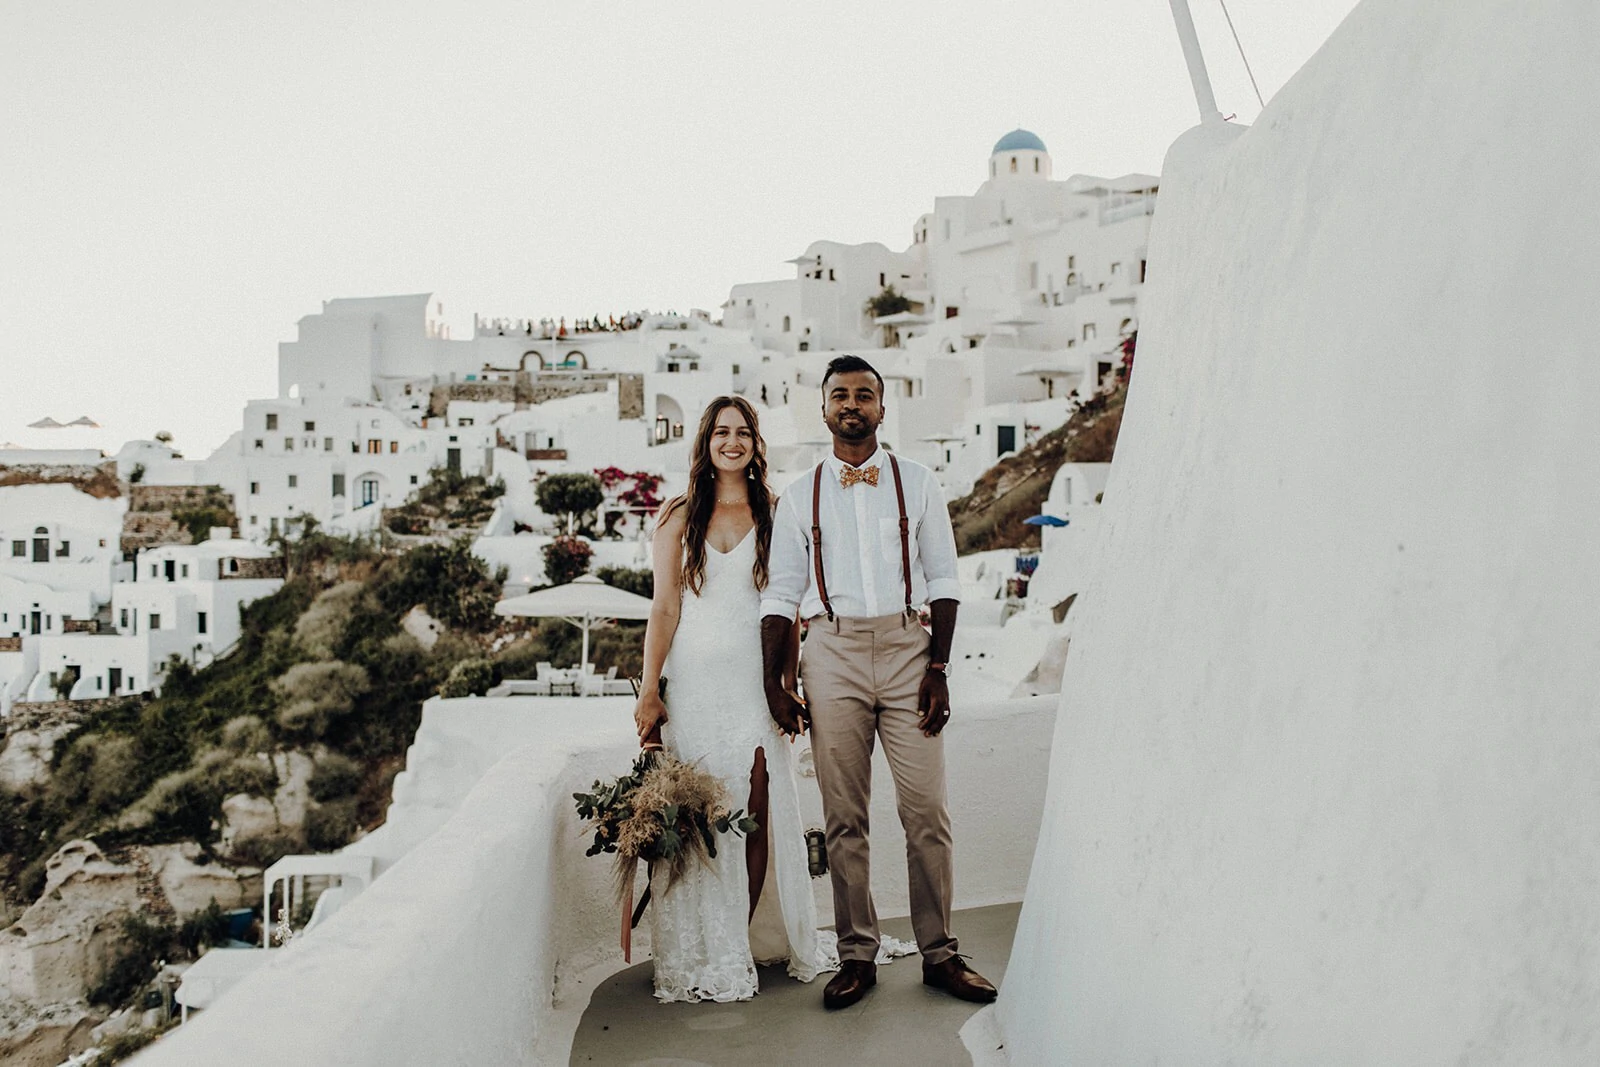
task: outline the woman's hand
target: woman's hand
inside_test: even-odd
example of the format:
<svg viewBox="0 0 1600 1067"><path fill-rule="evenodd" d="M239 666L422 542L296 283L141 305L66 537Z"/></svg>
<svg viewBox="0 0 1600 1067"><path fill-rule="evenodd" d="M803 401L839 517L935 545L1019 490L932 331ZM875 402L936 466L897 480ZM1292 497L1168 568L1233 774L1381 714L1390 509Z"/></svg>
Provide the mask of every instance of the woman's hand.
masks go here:
<svg viewBox="0 0 1600 1067"><path fill-rule="evenodd" d="M668 720L666 708L655 686L648 686L643 690L637 703L634 715L637 733L642 744L651 733Z"/></svg>

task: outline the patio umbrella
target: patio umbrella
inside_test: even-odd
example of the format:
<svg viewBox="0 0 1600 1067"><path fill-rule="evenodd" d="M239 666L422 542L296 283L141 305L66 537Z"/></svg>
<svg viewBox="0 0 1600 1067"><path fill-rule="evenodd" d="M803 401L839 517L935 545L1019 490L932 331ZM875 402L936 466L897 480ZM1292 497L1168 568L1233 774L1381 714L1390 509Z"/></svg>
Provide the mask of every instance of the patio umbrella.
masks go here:
<svg viewBox="0 0 1600 1067"><path fill-rule="evenodd" d="M501 600L494 608L497 615L516 617L557 618L582 628L582 671L587 674L590 629L600 627L615 619L647 619L650 613L652 600L606 584L593 575L586 574L568 583Z"/></svg>
<svg viewBox="0 0 1600 1067"><path fill-rule="evenodd" d="M1069 520L1050 515L1040 514L1023 520L1024 524L1039 526L1063 527L1069 525Z"/></svg>

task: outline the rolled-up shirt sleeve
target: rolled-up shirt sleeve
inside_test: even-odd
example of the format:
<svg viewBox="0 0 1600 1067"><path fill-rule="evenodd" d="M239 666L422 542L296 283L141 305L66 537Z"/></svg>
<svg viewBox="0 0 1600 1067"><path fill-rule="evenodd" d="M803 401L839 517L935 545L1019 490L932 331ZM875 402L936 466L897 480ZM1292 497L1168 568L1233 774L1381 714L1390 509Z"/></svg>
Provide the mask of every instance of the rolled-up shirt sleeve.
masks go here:
<svg viewBox="0 0 1600 1067"><path fill-rule="evenodd" d="M761 614L795 618L806 590L809 576L806 537L795 503L800 493L799 487L793 487L780 499L774 518L768 561L768 581L761 598Z"/></svg>
<svg viewBox="0 0 1600 1067"><path fill-rule="evenodd" d="M961 593L957 562L957 550L947 505L940 486L931 472L927 472L924 481L924 513L918 525L917 538L919 559L926 585L926 597L929 602L946 599L959 602Z"/></svg>

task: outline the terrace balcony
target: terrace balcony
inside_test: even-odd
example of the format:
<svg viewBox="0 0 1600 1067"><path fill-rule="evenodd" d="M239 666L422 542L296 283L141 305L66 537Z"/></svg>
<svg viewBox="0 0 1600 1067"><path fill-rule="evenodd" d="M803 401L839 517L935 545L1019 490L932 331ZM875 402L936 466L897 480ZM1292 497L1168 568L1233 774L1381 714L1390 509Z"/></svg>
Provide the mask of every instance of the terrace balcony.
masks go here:
<svg viewBox="0 0 1600 1067"><path fill-rule="evenodd" d="M395 789L387 823L346 851L373 857L377 878L328 920L273 957L140 1057L140 1067L198 1063L295 1064L655 1062L746 1063L759 1056L769 1062L972 1062L959 1034L979 1008L923 987L915 955L879 969L879 987L856 1007L831 1014L820 1007L822 980L805 986L768 971L756 1001L730 1005L660 1005L651 997L648 922L634 932L634 963L625 966L618 946L619 922L608 861L586 858L570 795L627 769L637 745L631 730L632 698L511 697L429 701ZM991 659L951 678L958 713L947 733L948 786L956 841L956 933L980 972L1001 979L1038 832L1055 718L1055 696L1007 699ZM904 851L886 766L879 756L873 802L874 891L886 933L908 939ZM813 780L800 781L804 825L820 825L822 813ZM812 881L822 922L833 914L828 880Z"/></svg>

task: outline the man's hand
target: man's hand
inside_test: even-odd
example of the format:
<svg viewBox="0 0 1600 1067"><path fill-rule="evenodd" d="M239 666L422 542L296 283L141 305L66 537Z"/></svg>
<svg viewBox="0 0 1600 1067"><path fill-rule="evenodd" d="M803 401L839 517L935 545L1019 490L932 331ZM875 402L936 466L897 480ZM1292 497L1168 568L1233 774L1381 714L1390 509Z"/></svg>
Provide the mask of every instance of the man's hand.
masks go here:
<svg viewBox="0 0 1600 1067"><path fill-rule="evenodd" d="M925 671L918 693L919 728L928 737L936 737L948 723L951 713L947 680L943 672Z"/></svg>
<svg viewBox="0 0 1600 1067"><path fill-rule="evenodd" d="M781 732L792 738L805 733L808 725L808 717L804 703L791 691L780 685L768 684L765 689L769 713Z"/></svg>

